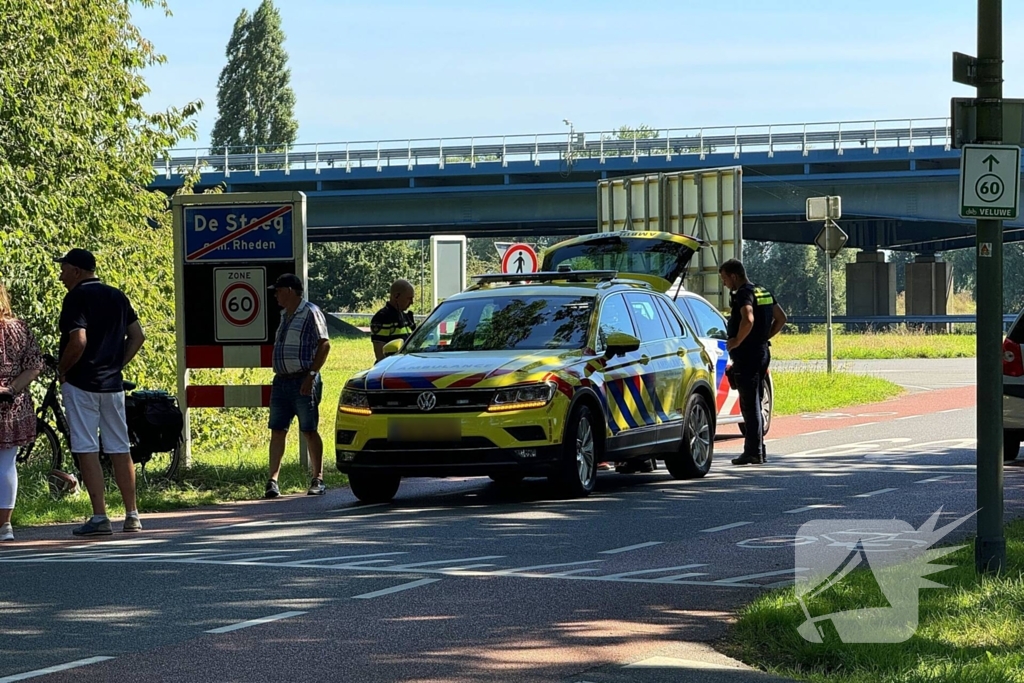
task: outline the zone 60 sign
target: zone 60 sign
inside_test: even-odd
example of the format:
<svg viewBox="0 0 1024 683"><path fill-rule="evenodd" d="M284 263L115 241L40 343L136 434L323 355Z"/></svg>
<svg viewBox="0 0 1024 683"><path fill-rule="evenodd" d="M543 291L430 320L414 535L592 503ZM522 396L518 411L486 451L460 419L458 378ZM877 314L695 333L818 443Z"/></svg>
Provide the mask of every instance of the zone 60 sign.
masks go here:
<svg viewBox="0 0 1024 683"><path fill-rule="evenodd" d="M1018 215L1020 184L1020 148L1015 146L987 145L964 145L961 159L960 216L966 218L1015 219Z"/></svg>
<svg viewBox="0 0 1024 683"><path fill-rule="evenodd" d="M266 278L265 267L255 268L215 268L215 295L216 319L215 340L220 341L262 341L266 335Z"/></svg>

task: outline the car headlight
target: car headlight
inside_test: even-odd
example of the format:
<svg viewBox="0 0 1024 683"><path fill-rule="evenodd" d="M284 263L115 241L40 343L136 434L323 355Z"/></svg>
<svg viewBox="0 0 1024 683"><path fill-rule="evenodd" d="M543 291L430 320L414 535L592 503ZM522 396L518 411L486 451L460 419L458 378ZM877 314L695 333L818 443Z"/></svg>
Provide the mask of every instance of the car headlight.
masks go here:
<svg viewBox="0 0 1024 683"><path fill-rule="evenodd" d="M543 407L549 403L555 394L556 388L555 383L545 382L536 384L525 385L497 391L488 409L492 412L519 410Z"/></svg>
<svg viewBox="0 0 1024 683"><path fill-rule="evenodd" d="M367 416L372 414L369 403L367 394L365 392L345 387L342 392L339 402L339 411L350 414Z"/></svg>

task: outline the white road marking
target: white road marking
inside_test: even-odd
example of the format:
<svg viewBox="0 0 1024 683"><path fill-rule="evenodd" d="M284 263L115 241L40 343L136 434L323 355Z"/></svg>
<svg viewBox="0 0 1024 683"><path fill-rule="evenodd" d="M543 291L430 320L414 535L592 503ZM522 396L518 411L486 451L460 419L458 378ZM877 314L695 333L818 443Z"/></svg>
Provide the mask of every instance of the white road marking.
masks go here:
<svg viewBox="0 0 1024 683"><path fill-rule="evenodd" d="M827 429L825 430L821 430L805 433L796 436L810 436L824 434L831 432L833 430Z"/></svg>
<svg viewBox="0 0 1024 683"><path fill-rule="evenodd" d="M877 421L873 422L862 423L858 424L852 426L854 427L858 427L871 426L876 425L881 423Z"/></svg>
<svg viewBox="0 0 1024 683"><path fill-rule="evenodd" d="M930 483L942 481L950 478L954 475L942 475L918 481L914 483Z"/></svg>
<svg viewBox="0 0 1024 683"><path fill-rule="evenodd" d="M958 412L964 409L961 408L957 408L959 409L952 409L940 411L939 410L938 414L946 414L954 412Z"/></svg>
<svg viewBox="0 0 1024 683"><path fill-rule="evenodd" d="M675 571L683 569L688 569L699 568L707 566L706 564L690 564L681 566L665 567L626 572L608 575L599 578L607 580L611 580L628 577L665 572Z"/></svg>
<svg viewBox="0 0 1024 683"><path fill-rule="evenodd" d="M408 554L404 552L386 552L384 553L378 553L328 557L322 557L296 561L284 564L280 566L299 567L310 565L310 563L343 560L353 560L367 558L379 558L389 556Z"/></svg>
<svg viewBox="0 0 1024 683"><path fill-rule="evenodd" d="M818 509L831 508L841 508L841 505L825 504L814 504L795 509L784 511L783 514L794 514L806 512Z"/></svg>
<svg viewBox="0 0 1024 683"><path fill-rule="evenodd" d="M589 560L585 561L580 561L572 562L537 565L501 570L493 572L500 575L527 572L539 569L565 567L604 562L604 560Z"/></svg>
<svg viewBox="0 0 1024 683"><path fill-rule="evenodd" d="M624 547L599 552L598 554L616 554L663 544L663 542L657 541L650 541L652 542L647 542Z"/></svg>
<svg viewBox="0 0 1024 683"><path fill-rule="evenodd" d="M215 634L221 634L245 628L260 625L308 613L304 611L289 611L278 614L242 622L206 631L206 633Z"/></svg>
<svg viewBox="0 0 1024 683"><path fill-rule="evenodd" d="M442 580L435 578L426 578L402 584L388 588L364 594L353 596L354 599L370 599L387 595L398 592L416 588Z"/></svg>
<svg viewBox="0 0 1024 683"><path fill-rule="evenodd" d="M54 673L114 659L114 657L106 656L97 656L46 668L0 678L0 683L12 683Z"/></svg>
<svg viewBox="0 0 1024 683"><path fill-rule="evenodd" d="M712 583L721 584L733 584L759 578L762 578L805 571L807 571L807 568L794 567L796 568L747 575L718 580Z"/></svg>
<svg viewBox="0 0 1024 683"><path fill-rule="evenodd" d="M389 569L396 569L405 570L436 565L450 565L461 562L472 562L482 560L501 559L506 556L480 556L478 557L460 558L423 562L402 564L389 567Z"/></svg>
<svg viewBox="0 0 1024 683"><path fill-rule="evenodd" d="M897 421L912 419L922 417L924 416L919 414L918 414L916 415L912 415L896 418L896 422Z"/></svg>
<svg viewBox="0 0 1024 683"><path fill-rule="evenodd" d="M334 510L328 512L339 514L353 512L357 512L368 509L393 505L389 502L385 503L369 504L361 505L357 505L353 507L341 508Z"/></svg>
<svg viewBox="0 0 1024 683"><path fill-rule="evenodd" d="M706 576L707 572L691 572L665 577L660 577L654 580L656 582L663 582L667 583L674 582L678 580L700 576Z"/></svg>
<svg viewBox="0 0 1024 683"><path fill-rule="evenodd" d="M748 521L742 521L702 530L701 529L700 533L713 533L752 524L754 522Z"/></svg>
<svg viewBox="0 0 1024 683"><path fill-rule="evenodd" d="M853 496L851 497L862 498L866 498L875 496L890 492L897 491L899 488L887 488L878 490Z"/></svg>

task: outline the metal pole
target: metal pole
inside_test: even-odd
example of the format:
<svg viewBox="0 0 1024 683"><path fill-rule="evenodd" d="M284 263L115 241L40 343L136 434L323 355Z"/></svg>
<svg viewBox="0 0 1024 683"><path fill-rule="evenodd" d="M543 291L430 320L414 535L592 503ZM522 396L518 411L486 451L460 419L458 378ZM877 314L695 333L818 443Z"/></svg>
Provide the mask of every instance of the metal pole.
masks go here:
<svg viewBox="0 0 1024 683"><path fill-rule="evenodd" d="M827 220L825 227L826 286L826 326L827 324L826 336L827 373L831 374L833 370L833 336L832 313L832 260L830 248L830 236L832 224L831 218Z"/></svg>
<svg viewBox="0 0 1024 683"><path fill-rule="evenodd" d="M980 572L997 572L1005 569L1005 540L1003 528L1002 385L1001 353L1003 298L1002 294L1003 256L1002 221L978 219L976 244L991 243L991 256L977 259L977 506L979 510L975 551L976 569ZM1000 144L1002 139L1002 0L978 0L977 45L978 69L978 114L977 127L979 142Z"/></svg>

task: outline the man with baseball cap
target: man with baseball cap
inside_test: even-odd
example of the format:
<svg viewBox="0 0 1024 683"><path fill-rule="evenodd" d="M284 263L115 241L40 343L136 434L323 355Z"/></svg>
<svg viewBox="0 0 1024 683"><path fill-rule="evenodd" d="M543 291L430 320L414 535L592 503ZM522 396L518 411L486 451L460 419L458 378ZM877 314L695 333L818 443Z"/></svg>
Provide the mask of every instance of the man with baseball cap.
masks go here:
<svg viewBox="0 0 1024 683"><path fill-rule="evenodd" d="M112 529L106 513L104 490L104 476L99 459L101 434L103 450L110 458L127 513L123 528L124 532L137 532L143 529L136 507L135 469L130 454L130 445L126 419L122 370L137 354L145 340L138 317L127 297L120 290L102 283L95 275L96 261L91 252L77 248L54 260L61 264L60 279L68 291L64 298L59 321L60 338L58 370L64 407L70 433L71 449L76 459L91 500L93 515L85 524L72 530L75 536L111 535Z"/></svg>
<svg viewBox="0 0 1024 683"><path fill-rule="evenodd" d="M270 472L265 492L265 498L277 498L280 494L278 479L288 431L293 418L298 418L299 427L307 445L313 477L307 495L323 495L326 490L323 480L323 442L318 432L319 420L319 406L322 395L322 384L319 371L326 361L330 350L329 338L324 315L320 309L303 297L303 282L296 274L281 274L269 289L274 292L277 302L283 308L273 350L273 370L275 374L271 389L269 427L271 434L269 453Z"/></svg>

